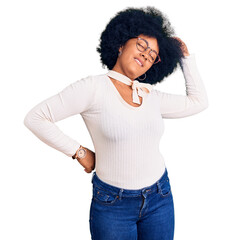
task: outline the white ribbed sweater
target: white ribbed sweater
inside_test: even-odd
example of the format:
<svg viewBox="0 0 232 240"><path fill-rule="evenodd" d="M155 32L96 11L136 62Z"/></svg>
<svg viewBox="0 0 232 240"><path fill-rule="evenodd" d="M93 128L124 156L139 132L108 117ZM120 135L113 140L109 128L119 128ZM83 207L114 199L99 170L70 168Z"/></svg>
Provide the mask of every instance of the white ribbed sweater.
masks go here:
<svg viewBox="0 0 232 240"><path fill-rule="evenodd" d="M88 76L72 83L57 94L43 101L30 110L25 117L24 122L25 126L29 129L41 140L45 143L70 157L74 154L79 147L80 143L66 135L54 123L76 114L81 114L94 144L96 161L96 172L101 180L111 185L126 189L138 189L149 186L157 181L162 175L165 169L165 162L159 150L159 143L164 130L163 118L180 118L189 116L200 112L208 107L208 100L205 88L196 65L195 54L189 54L191 55L181 59L181 68L185 79L186 89L186 96L161 92L153 88L151 92L144 98L141 106L137 107L132 106L124 100L108 76L104 74Z"/></svg>

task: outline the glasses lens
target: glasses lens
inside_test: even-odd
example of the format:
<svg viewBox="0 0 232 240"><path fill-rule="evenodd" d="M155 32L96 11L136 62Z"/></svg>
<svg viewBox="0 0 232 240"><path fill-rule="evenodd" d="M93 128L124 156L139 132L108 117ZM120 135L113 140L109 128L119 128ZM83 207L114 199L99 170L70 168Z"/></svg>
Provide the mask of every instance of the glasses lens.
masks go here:
<svg viewBox="0 0 232 240"><path fill-rule="evenodd" d="M154 63L152 62L156 63L158 60L158 58L156 53L152 51L151 53L150 51L149 58L150 62Z"/></svg>
<svg viewBox="0 0 232 240"><path fill-rule="evenodd" d="M144 40L140 39L138 39L137 42L137 46L138 50L142 52L146 50L147 46L146 42Z"/></svg>

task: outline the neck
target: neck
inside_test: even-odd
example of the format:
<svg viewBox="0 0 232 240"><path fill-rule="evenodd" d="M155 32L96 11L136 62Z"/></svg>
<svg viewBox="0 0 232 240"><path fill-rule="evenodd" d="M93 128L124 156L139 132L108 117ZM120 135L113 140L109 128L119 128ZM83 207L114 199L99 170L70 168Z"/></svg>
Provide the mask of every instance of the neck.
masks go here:
<svg viewBox="0 0 232 240"><path fill-rule="evenodd" d="M134 78L128 74L127 73L126 74L124 70L123 72L123 69L116 65L115 65L113 69L112 70L122 74L129 78L130 78L131 81L134 81Z"/></svg>

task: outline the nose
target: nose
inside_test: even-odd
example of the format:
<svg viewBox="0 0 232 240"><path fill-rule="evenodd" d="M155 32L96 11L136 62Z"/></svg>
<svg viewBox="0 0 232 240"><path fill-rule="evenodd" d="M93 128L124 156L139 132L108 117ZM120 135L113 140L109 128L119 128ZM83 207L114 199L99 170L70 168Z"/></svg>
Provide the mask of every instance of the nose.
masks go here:
<svg viewBox="0 0 232 240"><path fill-rule="evenodd" d="M146 61L148 58L149 53L150 51L148 47L145 51L141 52L141 54L144 58L145 56Z"/></svg>
<svg viewBox="0 0 232 240"><path fill-rule="evenodd" d="M146 61L148 58L148 53L145 51L140 54L145 58Z"/></svg>

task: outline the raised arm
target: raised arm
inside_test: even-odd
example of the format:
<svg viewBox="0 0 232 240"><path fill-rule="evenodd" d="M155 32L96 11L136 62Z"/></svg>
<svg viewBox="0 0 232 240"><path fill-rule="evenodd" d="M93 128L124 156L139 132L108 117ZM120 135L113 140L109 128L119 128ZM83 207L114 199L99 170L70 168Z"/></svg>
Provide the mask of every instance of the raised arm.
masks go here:
<svg viewBox="0 0 232 240"><path fill-rule="evenodd" d="M80 143L66 135L54 124L57 122L68 117L76 114L80 114L90 109L93 103L94 95L94 88L93 83L94 79L90 76L88 76L72 83L60 92L53 96L45 100L38 104L30 110L27 114L24 119L24 125L42 141L48 145L54 148L70 157L73 156L76 151L80 146Z"/></svg>
<svg viewBox="0 0 232 240"><path fill-rule="evenodd" d="M186 95L171 94L155 90L154 89L155 93L158 97L160 105L160 111L163 118L181 118L193 115L198 113L202 111L208 107L208 99L204 84L202 80L196 64L195 54L190 54L189 56L185 56L181 61L181 68L185 79L186 91Z"/></svg>

